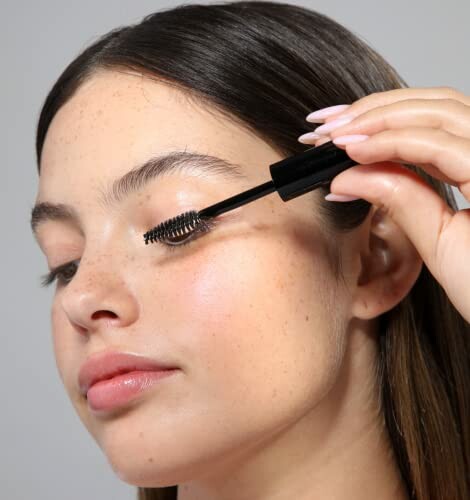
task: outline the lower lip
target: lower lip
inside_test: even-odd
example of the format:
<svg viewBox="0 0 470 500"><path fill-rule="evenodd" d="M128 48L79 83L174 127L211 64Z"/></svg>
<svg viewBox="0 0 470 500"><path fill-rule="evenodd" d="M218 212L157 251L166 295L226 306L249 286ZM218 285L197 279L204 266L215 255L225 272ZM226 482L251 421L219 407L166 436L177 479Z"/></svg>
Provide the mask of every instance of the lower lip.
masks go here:
<svg viewBox="0 0 470 500"><path fill-rule="evenodd" d="M160 380L176 373L179 369L168 369L170 370L148 371L134 371L125 373L106 380L101 381L94 384L90 387L87 393L87 398L90 408L95 411L109 411L124 406L145 390L151 387Z"/></svg>

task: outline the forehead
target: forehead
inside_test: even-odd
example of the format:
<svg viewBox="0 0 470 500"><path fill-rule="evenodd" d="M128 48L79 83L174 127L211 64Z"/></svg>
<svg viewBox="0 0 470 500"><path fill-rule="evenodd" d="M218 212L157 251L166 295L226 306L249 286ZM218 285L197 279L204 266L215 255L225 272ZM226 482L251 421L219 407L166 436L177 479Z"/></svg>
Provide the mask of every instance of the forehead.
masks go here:
<svg viewBox="0 0 470 500"><path fill-rule="evenodd" d="M50 201L62 201L67 196L72 203L74 195L84 189L99 185L121 176L150 157L166 151L190 149L202 153L220 157L242 165L254 182L268 180L268 165L280 159L279 155L269 146L250 131L236 124L202 102L189 100L183 92L171 86L131 72L103 71L96 74L83 84L66 104L54 116L46 136L42 154L38 198ZM71 189L65 194L64 189Z"/></svg>

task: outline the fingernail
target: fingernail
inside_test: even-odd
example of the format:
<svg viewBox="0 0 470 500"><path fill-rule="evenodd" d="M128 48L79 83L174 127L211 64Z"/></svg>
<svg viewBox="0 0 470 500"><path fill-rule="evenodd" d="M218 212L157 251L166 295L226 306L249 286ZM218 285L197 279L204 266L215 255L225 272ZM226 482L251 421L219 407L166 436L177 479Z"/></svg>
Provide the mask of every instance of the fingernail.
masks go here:
<svg viewBox="0 0 470 500"><path fill-rule="evenodd" d="M315 129L315 133L320 134L325 134L329 133L333 130L350 122L354 119L354 116L346 115L345 116L334 120Z"/></svg>
<svg viewBox="0 0 470 500"><path fill-rule="evenodd" d="M346 109L351 105L346 104L342 105L337 105L324 108L311 113L306 116L306 121L313 122L322 122L326 118L337 113Z"/></svg>
<svg viewBox="0 0 470 500"><path fill-rule="evenodd" d="M318 134L314 132L310 132L299 136L297 140L300 142L319 139L321 136Z"/></svg>
<svg viewBox="0 0 470 500"><path fill-rule="evenodd" d="M329 136L322 136L322 138L316 140L315 143L315 147L317 147L324 144L328 142L331 142L331 138L330 140Z"/></svg>
<svg viewBox="0 0 470 500"><path fill-rule="evenodd" d="M367 135L357 134L355 135L346 135L338 137L332 140L333 143L337 145L344 145L361 142L364 141L370 137Z"/></svg>
<svg viewBox="0 0 470 500"><path fill-rule="evenodd" d="M329 194L325 196L325 200L330 201L345 202L352 201L360 199L359 197L350 196L346 195L342 195L330 193Z"/></svg>

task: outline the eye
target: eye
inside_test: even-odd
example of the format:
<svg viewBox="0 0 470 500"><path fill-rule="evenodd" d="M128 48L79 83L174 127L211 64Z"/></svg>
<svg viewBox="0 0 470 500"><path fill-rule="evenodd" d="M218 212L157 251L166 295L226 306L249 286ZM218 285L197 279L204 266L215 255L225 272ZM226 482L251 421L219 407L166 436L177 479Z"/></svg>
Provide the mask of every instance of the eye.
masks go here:
<svg viewBox="0 0 470 500"><path fill-rule="evenodd" d="M50 272L45 274L41 276L41 287L47 287L57 279L59 285L64 285L69 283L73 277L76 271L77 265L78 260L74 260L52 269Z"/></svg>
<svg viewBox="0 0 470 500"><path fill-rule="evenodd" d="M215 219L211 219L198 226L192 232L173 238L165 238L157 242L166 247L169 251L173 251L177 250L177 247L187 246L199 237L199 235L210 232L219 222ZM47 287L57 279L58 285L66 285L71 281L77 270L79 260L74 260L52 269L47 273L40 277L42 287Z"/></svg>
<svg viewBox="0 0 470 500"><path fill-rule="evenodd" d="M210 231L217 225L217 221L213 219L204 222L204 224L202 224L189 233L175 237L171 238L165 238L158 241L158 242L166 247L170 251L175 251L179 247L186 246L193 242L200 235L204 233L208 233Z"/></svg>
<svg viewBox="0 0 470 500"><path fill-rule="evenodd" d="M47 273L40 277L42 287L47 287L56 280L59 285L65 286L71 281L77 270L79 260L74 260L52 269ZM178 249L178 247L187 246L195 240L202 234L211 231L216 226L217 222L216 220L210 220L199 226L191 232L175 238L167 238L158 242L172 252Z"/></svg>

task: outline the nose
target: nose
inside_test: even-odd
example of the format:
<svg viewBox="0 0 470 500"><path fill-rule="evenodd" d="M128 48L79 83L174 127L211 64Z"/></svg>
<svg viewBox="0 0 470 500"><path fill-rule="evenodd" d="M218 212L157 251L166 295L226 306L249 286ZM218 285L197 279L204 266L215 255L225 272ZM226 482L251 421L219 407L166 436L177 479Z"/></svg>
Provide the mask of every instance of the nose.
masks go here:
<svg viewBox="0 0 470 500"><path fill-rule="evenodd" d="M82 259L77 271L70 282L62 291L60 298L60 306L72 325L82 333L92 333L99 329L123 327L129 326L136 321L139 315L139 303L132 286L128 281L132 273L126 272L124 266L111 265L110 261L107 266L102 266L106 259L92 263Z"/></svg>

